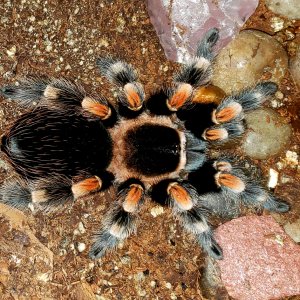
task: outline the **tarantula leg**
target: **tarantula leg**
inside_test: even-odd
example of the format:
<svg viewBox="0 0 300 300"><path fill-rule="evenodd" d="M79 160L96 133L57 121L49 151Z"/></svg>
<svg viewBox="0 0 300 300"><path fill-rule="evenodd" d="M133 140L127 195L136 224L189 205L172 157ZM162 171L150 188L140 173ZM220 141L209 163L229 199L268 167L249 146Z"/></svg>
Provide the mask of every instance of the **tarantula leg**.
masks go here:
<svg viewBox="0 0 300 300"><path fill-rule="evenodd" d="M136 231L137 216L144 198L144 188L141 182L137 180L130 179L121 185L117 198L117 203L113 203L113 206L109 210L102 223L102 229L94 237L95 241L92 246L89 254L91 258L96 259L104 255L105 252L117 246L119 242L120 242Z"/></svg>
<svg viewBox="0 0 300 300"><path fill-rule="evenodd" d="M20 210L44 210L42 211L52 210L59 207L68 202L72 202L78 198L88 194L99 190L102 186L102 182L100 178L96 176L88 178L77 183L73 184L69 178L62 176L57 176L55 177L43 178L27 183L20 179L16 179L8 181L3 185L1 192L1 198L0 202L16 208Z"/></svg>
<svg viewBox="0 0 300 300"><path fill-rule="evenodd" d="M243 134L245 129L243 123L240 121L234 121L236 122L231 122L212 126L209 128L204 130L203 134L202 135L203 139L213 143L224 142L230 140L232 140L239 137Z"/></svg>
<svg viewBox="0 0 300 300"><path fill-rule="evenodd" d="M32 202L31 199L32 199L30 190L27 182L19 178L16 178L8 180L1 186L0 195L0 202L12 207L18 209L22 211L25 211L29 209Z"/></svg>
<svg viewBox="0 0 300 300"><path fill-rule="evenodd" d="M16 83L1 87L0 91L2 96L9 98L16 101L20 104L26 107L30 107L35 105L35 104L40 102L43 97L44 92L48 84L50 83L51 79L47 77L32 76L32 77L25 78Z"/></svg>
<svg viewBox="0 0 300 300"><path fill-rule="evenodd" d="M23 79L16 85L9 85L2 88L1 92L4 97L7 97L20 102L24 106L28 107L36 105L46 106L52 109L69 110L74 111L78 110L80 111L85 110L103 120L108 119L112 114L112 108L105 99L97 97L88 96L83 88L78 84L66 79L58 79L43 77L29 77L24 79Z"/></svg>
<svg viewBox="0 0 300 300"><path fill-rule="evenodd" d="M250 178L247 178L241 169L231 164L230 160L221 158L214 163L214 167L219 171L215 176L216 183L225 193L233 196L237 196L241 201L247 205L256 205L264 208L271 211L280 212L287 212L289 209L289 205L286 203L278 199L273 195L261 186L254 180Z"/></svg>
<svg viewBox="0 0 300 300"><path fill-rule="evenodd" d="M219 39L219 31L217 28L213 28L206 32L206 33L200 42L197 48L196 56L199 57L205 57L203 58L210 60L208 61L212 61L214 57L213 48Z"/></svg>
<svg viewBox="0 0 300 300"><path fill-rule="evenodd" d="M74 200L71 189L71 180L63 176L59 176L54 178L43 178L35 181L27 182L18 178L5 182L1 190L1 202L8 205L16 208L20 210L27 210L38 211L40 210L47 211L55 209L63 204Z"/></svg>
<svg viewBox="0 0 300 300"><path fill-rule="evenodd" d="M211 62L214 57L213 51L212 49L219 37L219 33L218 29L214 28L208 31L200 43L197 49L196 56L190 61L182 67L178 74L174 75L173 81L174 83L174 87L170 89L162 89L150 97L147 102L147 108L153 113L160 115L167 115L185 108L189 108L192 102L197 103L199 102L204 103L208 102L213 103L223 97L223 93L217 88L198 91L193 90L209 83L212 73L212 67Z"/></svg>
<svg viewBox="0 0 300 300"><path fill-rule="evenodd" d="M214 57L212 48L216 43L219 37L219 32L217 28L213 28L206 33L204 37L200 42L196 52L196 56L182 68L180 72L174 76L174 83L185 83L190 85L195 88L207 84L210 80L212 73L212 69L211 62Z"/></svg>
<svg viewBox="0 0 300 300"><path fill-rule="evenodd" d="M178 218L185 230L194 235L199 243L210 256L218 259L222 259L222 251L213 237L211 229L206 217L208 211L202 206L197 192L193 186L184 182L179 182L172 180L165 180L160 182L155 186L153 187L152 194L152 199L160 203L164 202L172 208L174 215Z"/></svg>
<svg viewBox="0 0 300 300"><path fill-rule="evenodd" d="M273 195L261 186L257 183L257 182L253 181L247 183L245 191L240 195L241 200L247 205L262 207L270 211L272 211L282 213L289 211L290 207L289 204L279 199Z"/></svg>
<svg viewBox="0 0 300 300"><path fill-rule="evenodd" d="M139 81L138 83L138 76L136 70L129 64L120 60L116 60L111 58L99 58L97 61L97 66L99 67L101 74L107 78L111 82L121 88L121 95L119 98L120 103L127 108L132 111L139 111L142 109L145 96L143 87Z"/></svg>
<svg viewBox="0 0 300 300"><path fill-rule="evenodd" d="M230 122L234 120L242 120L244 117L244 112L245 112L259 108L264 101L270 96L274 94L277 90L277 85L272 82L264 82L258 84L253 88L246 89L238 94L226 97L212 113L212 119L214 123L219 124Z"/></svg>

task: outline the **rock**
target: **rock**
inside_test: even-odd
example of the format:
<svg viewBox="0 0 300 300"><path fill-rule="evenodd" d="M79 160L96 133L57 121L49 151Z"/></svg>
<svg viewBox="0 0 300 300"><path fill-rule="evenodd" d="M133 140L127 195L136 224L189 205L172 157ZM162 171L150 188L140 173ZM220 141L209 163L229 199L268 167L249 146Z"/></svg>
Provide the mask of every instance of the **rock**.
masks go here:
<svg viewBox="0 0 300 300"><path fill-rule="evenodd" d="M222 280L230 296L236 299L243 300L259 300L278 299L284 297L300 294L300 246L293 241L289 237L271 216L246 216L231 221L222 225L216 230L215 235L216 239L223 250L224 259L217 262L220 268Z"/></svg>
<svg viewBox="0 0 300 300"><path fill-rule="evenodd" d="M3 256L11 257L10 263L12 262L20 268L28 270L25 276L30 276L32 284L38 285L38 281L44 283L52 280L53 274L53 253L38 240L27 223L27 217L21 212L3 204L0 204L0 225L1 239L0 241L1 245L5 245L5 247L0 247L0 255ZM15 272L10 278L20 275ZM32 269L32 263L34 260L34 268ZM22 282L14 281L17 284Z"/></svg>
<svg viewBox="0 0 300 300"><path fill-rule="evenodd" d="M300 4L299 0L266 0L266 4L268 8L272 11L277 14L280 14L290 19L300 19Z"/></svg>
<svg viewBox="0 0 300 300"><path fill-rule="evenodd" d="M300 219L298 219L298 220L292 223L288 223L284 225L284 229L285 231L295 242L300 243Z"/></svg>
<svg viewBox="0 0 300 300"><path fill-rule="evenodd" d="M73 289L72 290L72 294L74 297L74 299L81 299L90 300L94 300L98 299L95 294L94 294L92 289L89 284L84 281L82 281L75 285ZM71 298L73 298L72 296Z"/></svg>
<svg viewBox="0 0 300 300"><path fill-rule="evenodd" d="M275 170L271 168L269 170L269 174L268 187L273 189L277 186L279 173Z"/></svg>
<svg viewBox="0 0 300 300"><path fill-rule="evenodd" d="M293 77L293 78L300 89L300 46L298 46L296 53L296 55L292 58L290 60L289 65L290 71ZM300 6L300 1L299 4Z"/></svg>
<svg viewBox="0 0 300 300"><path fill-rule="evenodd" d="M259 109L249 113L245 117L248 128L245 138L243 142L242 147L245 153L249 156L256 159L265 159L269 157L277 154L289 143L292 131L289 124L284 124L282 117L276 112L270 109L265 108L263 109Z"/></svg>
<svg viewBox="0 0 300 300"><path fill-rule="evenodd" d="M221 37L217 48L221 48L226 45L254 11L258 4L258 0L221 0L217 1L211 0L196 1L192 0L148 0L148 10L151 21L155 28L161 43L165 51L167 58L175 61L182 62L186 61L195 52L197 45L203 34L213 27L220 28Z"/></svg>
<svg viewBox="0 0 300 300"><path fill-rule="evenodd" d="M231 42L224 48L220 52L216 59L214 66L214 74L212 83L222 89L228 94L253 85L263 78L279 83L286 73L288 66L288 59L286 51L283 48L274 38L262 32L254 30L244 30Z"/></svg>
<svg viewBox="0 0 300 300"><path fill-rule="evenodd" d="M156 217L164 213L164 208L161 206L156 206L152 208L150 213L152 213L150 214L154 217Z"/></svg>

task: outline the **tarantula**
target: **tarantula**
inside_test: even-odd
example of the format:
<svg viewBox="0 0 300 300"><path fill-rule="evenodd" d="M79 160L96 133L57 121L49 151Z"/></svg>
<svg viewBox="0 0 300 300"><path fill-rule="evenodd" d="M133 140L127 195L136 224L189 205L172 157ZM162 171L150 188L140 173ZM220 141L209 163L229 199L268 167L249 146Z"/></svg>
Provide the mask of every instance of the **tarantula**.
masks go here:
<svg viewBox="0 0 300 300"><path fill-rule="evenodd" d="M47 77L32 77L21 80L18 84L5 86L1 91L3 96L11 99L31 110L21 116L1 138L1 149L19 177L4 183L1 202L22 210L47 210L114 185L118 190L116 202L112 203L102 222L102 229L97 233L89 254L91 258L99 258L107 251L135 232L138 215L146 196L157 202L169 205L173 213L180 221L186 231L193 234L203 249L216 259L222 259L222 251L215 240L207 217L211 214L221 214L230 208L230 203L253 204L272 211L287 212L289 205L277 199L253 179L246 176L244 170L226 156L211 160L207 153L211 145L218 144L240 137L245 132L244 112L258 108L268 97L276 92L278 86L271 82L263 82L234 95L225 97L217 104L215 100L208 101L206 96L212 92L208 84L212 75L213 48L219 37L218 29L214 28L207 32L199 44L195 57L185 65L174 77L172 86L158 90L146 100L144 91L134 68L125 62L111 58L101 58L97 60L97 65L104 76L119 88L118 105L113 105L99 95L88 95L80 85L66 79L55 79Z"/></svg>

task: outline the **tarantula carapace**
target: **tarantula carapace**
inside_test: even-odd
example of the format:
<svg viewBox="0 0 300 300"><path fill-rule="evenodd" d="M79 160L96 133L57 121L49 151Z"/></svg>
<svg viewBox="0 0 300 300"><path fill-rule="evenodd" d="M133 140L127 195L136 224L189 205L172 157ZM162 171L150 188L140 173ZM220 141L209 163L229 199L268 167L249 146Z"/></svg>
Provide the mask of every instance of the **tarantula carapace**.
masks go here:
<svg viewBox="0 0 300 300"><path fill-rule="evenodd" d="M102 74L119 88L118 107L96 95L88 95L81 86L68 80L43 77L32 77L22 80L18 84L5 86L2 90L2 95L32 109L20 117L1 138L1 149L19 176L5 183L2 189L2 202L19 209L46 210L114 185L118 191L116 200L103 218L102 228L96 235L90 251L90 258L98 258L136 230L136 223L144 198L148 197L157 202L169 205L186 230L194 235L201 246L214 258L222 259L222 251L214 239L207 217L210 213L221 214L230 208L228 203L240 203L253 204L273 211L284 212L290 208L287 203L279 201L253 179L246 176L242 168L225 155L213 160L208 157L207 150L212 144L219 144L241 136L245 129L244 112L258 108L265 99L276 92L277 86L271 82L264 82L236 94L224 98L216 104L216 97L208 101L213 92L208 84L212 74L213 48L219 37L218 29L208 31L197 48L196 56L176 74L171 87L160 89L146 100L143 88L132 66L122 61L109 58L98 59L97 64Z"/></svg>

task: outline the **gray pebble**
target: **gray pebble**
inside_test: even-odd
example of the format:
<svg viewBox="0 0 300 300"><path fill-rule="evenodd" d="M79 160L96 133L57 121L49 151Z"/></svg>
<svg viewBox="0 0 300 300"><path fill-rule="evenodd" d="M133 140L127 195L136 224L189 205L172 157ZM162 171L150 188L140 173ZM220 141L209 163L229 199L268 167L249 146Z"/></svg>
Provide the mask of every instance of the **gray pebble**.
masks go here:
<svg viewBox="0 0 300 300"><path fill-rule="evenodd" d="M287 145L290 140L292 130L290 124L284 124L282 119L280 115L276 112L270 109L259 109L247 114L245 118L248 126L248 130L244 141L242 146L246 154L252 158L259 159L265 159L269 157L277 154Z"/></svg>

